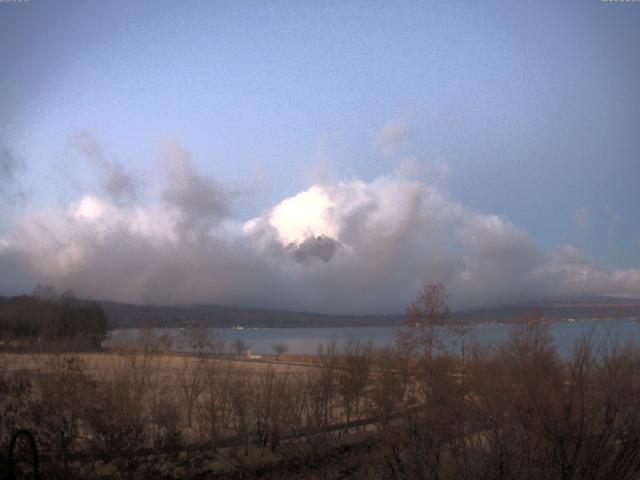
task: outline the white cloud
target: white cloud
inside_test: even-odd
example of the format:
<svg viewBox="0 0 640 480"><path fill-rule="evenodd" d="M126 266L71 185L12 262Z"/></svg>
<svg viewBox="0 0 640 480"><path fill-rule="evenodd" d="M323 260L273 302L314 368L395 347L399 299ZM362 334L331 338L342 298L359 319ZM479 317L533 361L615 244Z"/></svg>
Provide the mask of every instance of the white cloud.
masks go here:
<svg viewBox="0 0 640 480"><path fill-rule="evenodd" d="M574 215L574 219L576 224L582 232L586 232L588 229L588 224L589 218L591 214L591 210L587 207L582 207L577 209Z"/></svg>
<svg viewBox="0 0 640 480"><path fill-rule="evenodd" d="M0 145L0 212L4 211L3 206L16 206L24 203L26 199L26 195L19 184L19 176L25 169L25 164L24 160L9 149Z"/></svg>
<svg viewBox="0 0 640 480"><path fill-rule="evenodd" d="M30 288L37 282L52 284L60 290L72 288L81 296L133 302L174 303L214 303L333 312L401 312L426 280L442 281L450 288L454 307L470 307L530 299L550 295L593 293L640 294L640 270L607 271L587 259L576 247L567 244L549 253L539 248L529 234L498 215L473 211L452 199L438 185L400 175L383 176L368 182L357 180L318 184L278 203L259 216L243 222L230 217L230 194L214 179L198 173L186 152L176 147L167 153L165 182L154 202L125 205L106 195L83 195L64 209L28 210L0 242L0 265L3 269L2 293L18 285Z"/></svg>
<svg viewBox="0 0 640 480"><path fill-rule="evenodd" d="M202 234L225 218L228 214L230 193L219 183L213 178L198 173L194 167L189 153L173 142L169 142L166 146L164 158L167 177L165 185L162 191L162 198L173 214L177 215L176 222L177 231L182 234Z"/></svg>
<svg viewBox="0 0 640 480"><path fill-rule="evenodd" d="M408 146L411 135L411 128L407 123L400 121L392 121L383 126L374 139L374 147L381 153L386 156L393 156L402 148Z"/></svg>
<svg viewBox="0 0 640 480"><path fill-rule="evenodd" d="M121 164L115 161L108 159L101 145L92 133L86 131L82 131L70 136L68 140L70 148L86 158L99 175L102 189L105 194L116 203L125 205L132 204L137 199L140 186L140 181L134 174L130 172Z"/></svg>
<svg viewBox="0 0 640 480"><path fill-rule="evenodd" d="M277 230L279 241L286 245L292 243L302 243L306 238L324 235L335 238L337 233L328 216L332 206L332 201L326 193L324 188L314 186L308 190L285 200L272 209L266 217L253 219L245 223L244 230L249 233L254 232L264 221Z"/></svg>

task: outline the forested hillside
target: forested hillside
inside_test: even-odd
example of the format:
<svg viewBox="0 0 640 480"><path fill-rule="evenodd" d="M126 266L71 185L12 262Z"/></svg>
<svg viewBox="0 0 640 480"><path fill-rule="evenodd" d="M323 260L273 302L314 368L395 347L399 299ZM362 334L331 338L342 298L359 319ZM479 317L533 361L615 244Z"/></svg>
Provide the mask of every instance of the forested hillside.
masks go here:
<svg viewBox="0 0 640 480"><path fill-rule="evenodd" d="M2 347L27 347L35 345L50 345L58 343L73 344L79 348L86 348L95 349L99 348L106 334L108 327L108 320L102 307L96 302L81 301L70 298L43 298L25 295L6 299L0 297L0 339Z"/></svg>

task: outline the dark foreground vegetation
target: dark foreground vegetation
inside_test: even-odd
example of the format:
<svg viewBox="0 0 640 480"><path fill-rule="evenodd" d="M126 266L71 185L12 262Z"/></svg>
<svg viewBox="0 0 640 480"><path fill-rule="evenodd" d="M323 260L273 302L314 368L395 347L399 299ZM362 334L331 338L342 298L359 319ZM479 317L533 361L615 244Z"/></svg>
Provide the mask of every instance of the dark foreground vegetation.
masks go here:
<svg viewBox="0 0 640 480"><path fill-rule="evenodd" d="M41 348L63 347L70 349L99 349L107 333L107 318L101 306L93 302L79 301L70 295L35 295L22 296L5 299L0 297L0 349L31 350Z"/></svg>
<svg viewBox="0 0 640 480"><path fill-rule="evenodd" d="M280 362L265 363L241 361L241 356L225 355L221 338L212 344L204 331L194 328L185 332L196 353L185 357L169 353L166 341L150 332L138 343L116 338L108 352L64 354L27 353L2 355L0 386L0 451L5 455L11 433L22 427L32 431L38 444L41 478L104 478L445 479L634 479L640 476L640 351L632 344L619 345L612 340L597 345L585 336L568 359L559 357L542 317L533 313L513 326L507 343L481 350L458 325L450 328L446 294L442 286L430 284L410 308L406 326L398 332L395 347L375 352L367 343L351 342L340 352L332 345L323 345L310 365L288 364L286 354L279 352ZM452 355L445 347L459 341L462 355ZM25 461L18 466L24 471L32 467ZM26 364L36 365L36 372L30 371Z"/></svg>

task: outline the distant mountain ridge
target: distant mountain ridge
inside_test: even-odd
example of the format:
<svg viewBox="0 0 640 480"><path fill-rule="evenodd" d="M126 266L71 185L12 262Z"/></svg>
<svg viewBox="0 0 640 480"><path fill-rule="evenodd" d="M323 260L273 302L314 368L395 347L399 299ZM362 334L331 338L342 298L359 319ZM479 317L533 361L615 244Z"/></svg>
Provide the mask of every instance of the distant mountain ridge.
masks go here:
<svg viewBox="0 0 640 480"><path fill-rule="evenodd" d="M190 323L196 323L203 326L226 328L238 326L253 328L300 327L382 326L401 325L405 315L328 315L319 313L284 311L235 307L226 307L215 305L185 306L163 306L127 304L105 301L100 301L102 306L110 321L111 328L180 327Z"/></svg>
<svg viewBox="0 0 640 480"><path fill-rule="evenodd" d="M203 326L225 328L240 326L248 328L318 327L400 326L406 318L406 314L382 315L331 315L316 313L243 308L214 305L184 306L163 306L130 304L106 301L99 301L110 321L110 328L147 328L180 327L190 323L196 323ZM596 296L562 297L531 302L452 312L453 320L468 323L494 322L509 323L534 310L540 312L546 319L553 320L596 318L640 318L640 300L636 299Z"/></svg>

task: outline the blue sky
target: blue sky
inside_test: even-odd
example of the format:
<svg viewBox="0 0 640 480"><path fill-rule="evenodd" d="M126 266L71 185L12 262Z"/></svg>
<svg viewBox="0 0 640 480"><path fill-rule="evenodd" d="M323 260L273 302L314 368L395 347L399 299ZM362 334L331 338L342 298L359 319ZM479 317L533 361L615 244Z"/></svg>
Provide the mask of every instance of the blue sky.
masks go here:
<svg viewBox="0 0 640 480"><path fill-rule="evenodd" d="M92 192L92 167L71 163L82 186L69 180L70 137L88 131L104 150L105 157L141 177L140 205L153 205L165 143L174 141L188 151L195 170L235 192L231 214L241 222L265 213L280 201L309 188L319 176L337 181L372 181L394 171L410 157L428 168L446 169L445 195L473 211L499 215L529 234L541 250L549 251L570 243L594 262L609 269L640 268L640 217L637 212L640 171L640 55L640 4L593 1L555 2L161 2L0 2L0 146L25 163L13 178L26 197L22 205L3 208L0 228L10 233L26 209L61 208ZM382 128L400 124L403 137L390 155L375 146Z"/></svg>

